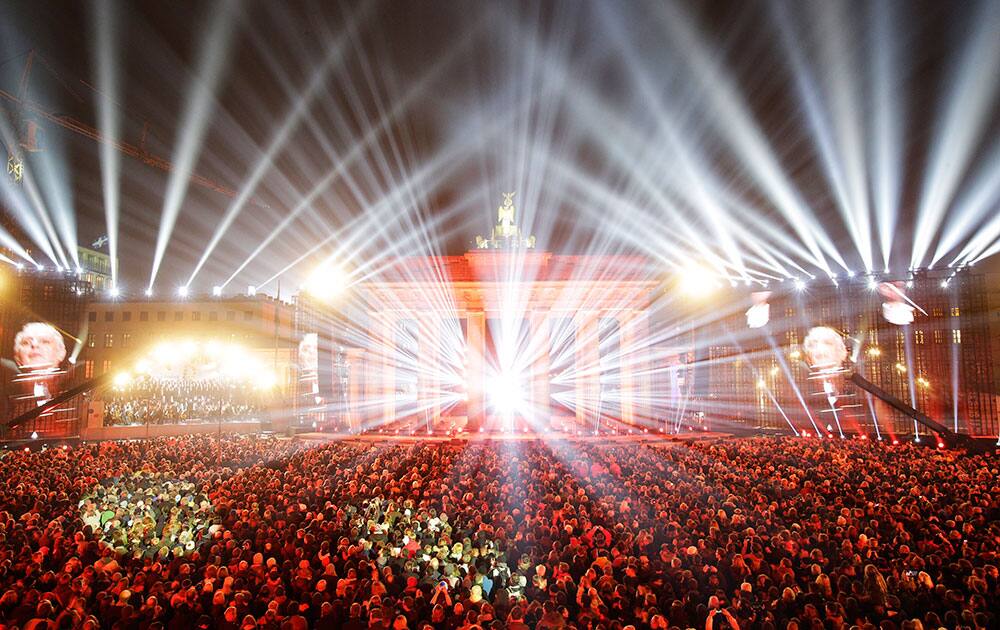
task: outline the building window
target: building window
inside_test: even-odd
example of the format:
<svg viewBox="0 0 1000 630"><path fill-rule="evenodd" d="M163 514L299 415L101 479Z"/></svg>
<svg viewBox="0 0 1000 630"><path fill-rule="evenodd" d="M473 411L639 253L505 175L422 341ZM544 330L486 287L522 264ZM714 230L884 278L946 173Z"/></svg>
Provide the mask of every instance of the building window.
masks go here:
<svg viewBox="0 0 1000 630"><path fill-rule="evenodd" d="M943 331L941 330L934 330L934 342L938 344L943 343L944 338Z"/></svg>
<svg viewBox="0 0 1000 630"><path fill-rule="evenodd" d="M961 329L952 329L952 340L954 344L962 344L961 337Z"/></svg>
<svg viewBox="0 0 1000 630"><path fill-rule="evenodd" d="M94 374L94 362L91 360L86 360L84 363L84 378L88 379L93 378Z"/></svg>
<svg viewBox="0 0 1000 630"><path fill-rule="evenodd" d="M111 361L106 359L102 361L102 374L105 374L109 372L111 368Z"/></svg>
<svg viewBox="0 0 1000 630"><path fill-rule="evenodd" d="M951 316L956 317L960 316L960 307L952 307L951 310Z"/></svg>
<svg viewBox="0 0 1000 630"><path fill-rule="evenodd" d="M915 336L915 343L919 345L924 345L924 331L917 330L919 331L915 331L914 338Z"/></svg>
<svg viewBox="0 0 1000 630"><path fill-rule="evenodd" d="M192 312L192 321L200 321L201 319L201 312L197 311L193 311L195 312Z"/></svg>
<svg viewBox="0 0 1000 630"><path fill-rule="evenodd" d="M90 311L88 314L88 321L91 322L96 322L97 320L97 315L96 311Z"/></svg>
<svg viewBox="0 0 1000 630"><path fill-rule="evenodd" d="M94 348L96 344L96 338L95 334L91 333L90 333L87 338L87 347L92 348Z"/></svg>
<svg viewBox="0 0 1000 630"><path fill-rule="evenodd" d="M174 313L174 321L182 321L183 319L183 313L182 311L178 311Z"/></svg>
<svg viewBox="0 0 1000 630"><path fill-rule="evenodd" d="M104 336L104 348L113 348L114 335L111 333L106 333Z"/></svg>
<svg viewBox="0 0 1000 630"><path fill-rule="evenodd" d="M139 315L139 321L144 322L148 321L148 316L150 314L146 311L141 311Z"/></svg>
<svg viewBox="0 0 1000 630"><path fill-rule="evenodd" d="M122 320L123 322L127 322L131 321L131 315L132 315L131 311L124 311L122 314Z"/></svg>
<svg viewBox="0 0 1000 630"><path fill-rule="evenodd" d="M166 312L164 311L158 311L157 314L157 321L158 321L162 322L166 320Z"/></svg>
<svg viewBox="0 0 1000 630"><path fill-rule="evenodd" d="M227 311L226 317L227 321L234 321L235 319L235 312L233 311Z"/></svg>
<svg viewBox="0 0 1000 630"><path fill-rule="evenodd" d="M940 317L943 316L943 310L940 308L933 308L932 311L932 316L936 317Z"/></svg>
<svg viewBox="0 0 1000 630"><path fill-rule="evenodd" d="M253 312L251 311L245 311L244 314L244 321L251 321L253 317Z"/></svg>
<svg viewBox="0 0 1000 630"><path fill-rule="evenodd" d="M122 333L122 347L124 348L128 348L130 344L131 333Z"/></svg>
<svg viewBox="0 0 1000 630"><path fill-rule="evenodd" d="M218 319L218 313L214 311L210 312L208 317L209 321L217 321Z"/></svg>
<svg viewBox="0 0 1000 630"><path fill-rule="evenodd" d="M112 311L107 311L106 313L105 311L104 321L107 322L113 322L114 320L114 312Z"/></svg>

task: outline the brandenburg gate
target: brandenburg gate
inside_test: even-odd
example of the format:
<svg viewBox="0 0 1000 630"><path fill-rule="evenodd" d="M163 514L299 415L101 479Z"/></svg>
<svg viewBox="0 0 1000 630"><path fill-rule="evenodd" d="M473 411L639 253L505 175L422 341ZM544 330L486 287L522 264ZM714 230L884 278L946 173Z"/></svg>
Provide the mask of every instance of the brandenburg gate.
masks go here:
<svg viewBox="0 0 1000 630"><path fill-rule="evenodd" d="M535 249L535 237L523 235L517 225L512 193L506 195L489 238L476 236L475 247L461 256L404 257L391 262L376 280L361 283L352 290L350 315L343 317L330 354L332 387L309 383L307 367L300 381L299 407L332 409L338 423L350 431L397 427L445 431L560 431L572 433L637 423L650 415L649 306L659 285L645 257L618 255L559 255ZM318 369L320 382L325 381L324 369ZM326 362L320 350L320 368Z"/></svg>

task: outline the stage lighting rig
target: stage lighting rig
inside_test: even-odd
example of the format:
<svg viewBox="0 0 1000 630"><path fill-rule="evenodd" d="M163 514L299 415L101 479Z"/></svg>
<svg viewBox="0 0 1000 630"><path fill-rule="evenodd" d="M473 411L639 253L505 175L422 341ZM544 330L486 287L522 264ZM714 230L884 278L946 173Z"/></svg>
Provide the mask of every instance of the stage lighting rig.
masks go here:
<svg viewBox="0 0 1000 630"><path fill-rule="evenodd" d="M506 372L498 375L491 385L490 390L490 402L496 413L501 417L505 428L513 426L513 418L518 409L523 405L521 386L520 380L516 374Z"/></svg>
<svg viewBox="0 0 1000 630"><path fill-rule="evenodd" d="M697 298L704 297L713 292L719 288L719 280L717 275L700 265L690 265L680 270L678 286L683 293L688 296Z"/></svg>
<svg viewBox="0 0 1000 630"><path fill-rule="evenodd" d="M339 297L345 290L349 282L349 276L340 265L333 263L328 263L320 266L310 275L304 287L307 293L322 301L327 302Z"/></svg>

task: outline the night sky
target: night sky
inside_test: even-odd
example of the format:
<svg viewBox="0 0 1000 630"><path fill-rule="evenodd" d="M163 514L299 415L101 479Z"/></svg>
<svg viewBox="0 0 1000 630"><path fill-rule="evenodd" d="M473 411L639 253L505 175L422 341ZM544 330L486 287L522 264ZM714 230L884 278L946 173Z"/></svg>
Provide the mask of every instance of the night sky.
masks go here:
<svg viewBox="0 0 1000 630"><path fill-rule="evenodd" d="M233 281L236 289L271 276L330 233L344 229L446 148L458 146L432 183L380 210L392 217L383 240L366 242L355 255L361 260L436 218L433 247L419 241L401 247L401 253L461 253L476 233L487 231L503 191L515 190L541 246L566 253L636 250L635 241L607 239L610 218L579 210L588 201L552 186L549 156L612 190L627 191L628 166L592 139L614 131L581 114L579 90L598 100L640 137L655 128L656 103L649 103L650 93L662 96L729 192L759 208L785 232L792 231L744 175L739 158L719 143L679 49L655 3L610 2L236 2L231 40L193 172L238 191L339 35L343 46L308 106L309 122L297 124L194 284L199 291L224 281L318 180L339 166L351 176L338 178ZM811 139L777 25L779 13L796 25L797 45L812 56L823 25L820 3L700 2L681 5L731 77L789 177L852 265L856 260ZM188 97L217 3L154 1L115 4L121 27L115 47L120 89L114 100L126 142L138 145L146 127L146 148L153 155L172 161ZM978 4L970 2L903 2L894 4L901 65L894 91L906 108L898 232L900 265L906 256L932 134L962 44L975 26ZM27 98L48 110L97 128L94 3L7 2L0 7L0 89L15 93L28 49L37 52ZM122 154L120 252L123 282L134 289L146 284L169 176ZM45 123L42 151L28 160L49 159L58 174L76 216L79 243L85 245L105 233L98 143ZM194 184L188 188L157 282L174 285L188 278L232 199ZM844 4L849 30L842 35L855 48L857 80L864 82L871 51L870 2ZM975 156L984 160L1000 130L995 98ZM359 151L354 146L378 119L404 99L408 100L376 139ZM644 93L627 68L644 63L653 82ZM551 85L553 66L567 71L562 85ZM305 262L286 276L291 285L308 270ZM624 54L622 41L628 41L634 57ZM672 156L655 156L669 168Z"/></svg>

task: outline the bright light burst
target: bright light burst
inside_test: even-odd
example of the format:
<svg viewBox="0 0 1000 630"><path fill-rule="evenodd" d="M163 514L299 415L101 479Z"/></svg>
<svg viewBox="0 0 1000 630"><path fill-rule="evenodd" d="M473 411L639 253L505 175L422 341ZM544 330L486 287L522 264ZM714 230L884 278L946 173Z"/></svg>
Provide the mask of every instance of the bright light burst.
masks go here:
<svg viewBox="0 0 1000 630"><path fill-rule="evenodd" d="M382 12L396 7L373 0L350 10L227 2L212 5L184 63L178 57L163 89L177 93L179 115L142 140L138 161L166 163L153 153L157 132L170 159L166 182L144 178L120 153L131 117L158 114L146 99L128 99L135 80L122 58L133 10L106 2L94 4L90 61L96 85L95 108L99 153L101 214L112 261L111 296L125 286L183 296L209 292L219 298L231 283L255 293L301 288L321 301L364 300L373 320L346 322L349 339L403 370L397 384L403 407L416 415L464 404L467 362L485 363L493 382L475 385L503 415L525 416L554 404L578 418L623 406L621 382L671 371L671 414L680 419L694 393L680 371L682 348L705 349L688 308L721 289L785 286L807 301L815 288L866 277L871 285L927 265L968 265L1000 252L1000 145L995 138L1000 56L1000 4L986 0L947 12L966 37L943 43L936 73L926 73L922 32L929 29L908 6L877 1L857 14L837 3L772 3L763 13L737 8L740 19L719 24L682 2L565 4L520 7L428 8L449 32L412 46L384 31ZM465 315L443 255L459 253L487 224L497 198L517 190L518 229L537 238L537 250L633 260L641 275L682 291L659 291L653 303L635 306L615 294L602 270L581 264L569 279L599 287L582 298L561 284L551 301L577 304L581 314L544 325L529 307L540 266L530 252L518 252L478 297L490 319L492 355L458 323ZM13 252L2 261L74 270L77 257L72 164L58 144L27 158L23 184L3 179L3 198L39 259L3 230L0 243ZM4 103L57 125L49 109L4 84ZM24 119L0 116L0 134L7 149L24 146ZM159 214L135 222L126 190L150 192ZM411 296L354 294L377 281L406 283ZM221 182L205 198L190 194L191 182L206 184L203 168ZM602 351L578 357L572 343L597 339ZM648 307L665 323L660 329L633 319ZM551 391L523 385L544 370ZM136 254L118 270L128 231ZM389 410L394 392L380 392L370 403ZM784 354L769 374L790 378ZM439 348L428 367L413 360L430 348Z"/></svg>

